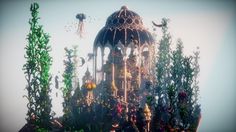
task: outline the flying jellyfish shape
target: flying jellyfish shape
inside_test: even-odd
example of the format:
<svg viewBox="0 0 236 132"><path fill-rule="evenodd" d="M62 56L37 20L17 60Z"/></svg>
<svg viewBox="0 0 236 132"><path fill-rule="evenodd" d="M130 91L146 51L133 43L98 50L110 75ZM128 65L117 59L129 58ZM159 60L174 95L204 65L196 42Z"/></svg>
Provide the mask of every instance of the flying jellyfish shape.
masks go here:
<svg viewBox="0 0 236 132"><path fill-rule="evenodd" d="M81 39L83 35L82 36L84 29L84 20L86 19L86 15L84 13L80 13L76 15L76 19L80 20L79 21L77 31L77 32L79 35Z"/></svg>

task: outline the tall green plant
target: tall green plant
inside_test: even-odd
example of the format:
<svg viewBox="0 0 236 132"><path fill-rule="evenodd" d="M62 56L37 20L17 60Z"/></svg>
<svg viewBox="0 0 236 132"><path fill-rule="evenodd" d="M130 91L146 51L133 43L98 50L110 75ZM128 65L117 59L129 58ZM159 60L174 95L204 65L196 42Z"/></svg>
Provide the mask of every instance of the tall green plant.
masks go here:
<svg viewBox="0 0 236 132"><path fill-rule="evenodd" d="M168 89L168 97L170 101L169 111L170 117L169 124L174 127L176 127L177 124L175 123L179 115L178 114L177 102L178 100L178 92L182 89L183 83L182 81L184 72L183 65L184 56L183 55L183 43L180 38L179 40L178 38L176 50L172 51L172 55L171 60L172 61L170 70L171 76L171 85Z"/></svg>
<svg viewBox="0 0 236 132"><path fill-rule="evenodd" d="M199 88L199 82L198 78L200 70L199 60L200 58L200 53L199 48L198 46L196 51L194 51L193 60L192 64L194 69L193 74L193 81L194 97L194 104L196 105L198 104Z"/></svg>
<svg viewBox="0 0 236 132"><path fill-rule="evenodd" d="M78 52L78 46L76 45L77 46L73 46L73 61L74 65L73 74L73 88L75 91L78 87L80 90L79 86L79 82L78 71L79 64L78 66L79 61Z"/></svg>
<svg viewBox="0 0 236 132"><path fill-rule="evenodd" d="M175 49L172 53L172 57L171 74L171 80L173 80L172 84L173 84L177 91L179 91L182 87L183 83L182 81L184 72L183 65L184 56L183 53L183 42L179 39L178 38L176 50Z"/></svg>
<svg viewBox="0 0 236 132"><path fill-rule="evenodd" d="M51 100L49 96L50 90L51 92L50 85L51 76L49 72L52 63L52 59L49 54L51 48L50 47L48 43L49 41L49 35L43 31L43 29L42 25L39 25L38 22L39 19L38 14L39 5L36 3L32 3L30 9L32 18L29 20L30 28L30 32L27 37L28 43L29 44L25 47L26 51L25 57L26 59L26 64L24 64L23 69L25 72L26 76L27 84L26 88L28 92L27 99L28 97L29 102L27 105L28 109L27 116L27 121L28 123L32 123L39 127L48 129L50 128L51 110Z"/></svg>
<svg viewBox="0 0 236 132"><path fill-rule="evenodd" d="M193 109L191 113L192 115L191 119L192 118L191 122L190 129L195 130L197 130L198 124L199 126L199 121L201 117L201 106L198 101L199 97L199 82L198 80L200 69L199 61L200 57L200 53L199 48L198 46L196 51L194 51L192 66L193 66L193 87L192 85L193 89Z"/></svg>
<svg viewBox="0 0 236 132"><path fill-rule="evenodd" d="M156 65L156 89L158 100L157 107L156 105L153 119L153 124L155 124L153 128L152 127L153 131L161 131L159 130L163 128L161 127L167 124L169 120L168 113L167 108L168 110L168 101L169 103L168 94L168 89L170 86L171 79L170 76L171 56L171 50L170 45L171 47L172 39L170 33L169 34L167 25L168 19L163 18L162 21L162 25L166 25L164 26L162 26L162 32L163 34L161 40L160 40L158 49Z"/></svg>
<svg viewBox="0 0 236 132"><path fill-rule="evenodd" d="M192 66L191 65L192 61L192 57L184 57L183 64L183 84L182 89L179 93L178 107L179 109L180 118L182 122L182 125L180 127L183 129L188 129L192 119L191 117L193 109L193 99L192 101L193 95L193 91L192 87L193 79L193 72L194 70Z"/></svg>
<svg viewBox="0 0 236 132"><path fill-rule="evenodd" d="M157 92L158 102L155 108L152 123L152 131L160 131L185 130L196 131L201 115L201 111L200 106L198 103L199 88L198 83L198 76L200 69L198 61L199 59L199 51L194 52L194 56L184 56L183 51L183 42L179 39L177 42L177 46L175 50L171 52L170 44L171 46L171 35L167 32L168 28L166 27L162 27L163 36L160 41L159 50L157 54L156 73L156 88ZM163 19L162 24L163 26L166 22L166 19Z"/></svg>
<svg viewBox="0 0 236 132"><path fill-rule="evenodd" d="M170 33L168 33L168 27L163 25L162 30L163 35L161 41L160 39L158 50L159 50L157 54L156 72L157 85L157 89L156 89L160 100L162 98L161 94L165 95L167 94L167 90L168 86L170 83L170 73L171 55L171 51L170 47L171 45L171 41L172 41ZM164 18L163 20L162 18L162 24L167 23L168 20Z"/></svg>
<svg viewBox="0 0 236 132"><path fill-rule="evenodd" d="M73 49L71 49L65 48L66 55L66 59L64 60L65 70L63 74L63 79L64 87L62 88L64 101L63 104L63 113L64 111L63 119L64 119L63 123L65 127L65 129L70 130L72 129L72 112L71 101L72 95L71 95L73 83L74 71L73 54Z"/></svg>

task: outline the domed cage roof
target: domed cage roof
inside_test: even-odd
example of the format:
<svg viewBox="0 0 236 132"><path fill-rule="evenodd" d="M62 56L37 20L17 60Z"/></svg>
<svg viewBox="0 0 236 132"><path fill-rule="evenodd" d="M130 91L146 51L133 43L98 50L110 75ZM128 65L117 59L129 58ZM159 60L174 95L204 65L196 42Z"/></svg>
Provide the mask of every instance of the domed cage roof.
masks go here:
<svg viewBox="0 0 236 132"><path fill-rule="evenodd" d="M107 18L106 24L99 32L95 40L94 45L96 48L99 44L100 45L104 47L107 43L114 47L120 42L126 47L133 41L131 40L135 40L139 43L136 43L142 45L146 43L149 44L153 44L154 40L151 34L143 25L142 18L136 13L130 10L125 6L122 6L120 10L115 12Z"/></svg>

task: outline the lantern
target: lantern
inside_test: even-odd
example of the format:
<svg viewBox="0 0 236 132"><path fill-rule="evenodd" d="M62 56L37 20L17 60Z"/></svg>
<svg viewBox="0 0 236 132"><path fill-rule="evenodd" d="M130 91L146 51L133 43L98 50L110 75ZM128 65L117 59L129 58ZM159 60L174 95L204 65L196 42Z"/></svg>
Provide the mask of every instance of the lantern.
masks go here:
<svg viewBox="0 0 236 132"><path fill-rule="evenodd" d="M93 91L92 90L96 88L96 84L91 81L87 81L85 84L85 88L88 90L86 98L87 103L89 106L92 102L93 98Z"/></svg>
<svg viewBox="0 0 236 132"><path fill-rule="evenodd" d="M144 115L146 124L146 128L148 132L149 132L150 128L151 114L151 112L147 104L145 104L144 111Z"/></svg>

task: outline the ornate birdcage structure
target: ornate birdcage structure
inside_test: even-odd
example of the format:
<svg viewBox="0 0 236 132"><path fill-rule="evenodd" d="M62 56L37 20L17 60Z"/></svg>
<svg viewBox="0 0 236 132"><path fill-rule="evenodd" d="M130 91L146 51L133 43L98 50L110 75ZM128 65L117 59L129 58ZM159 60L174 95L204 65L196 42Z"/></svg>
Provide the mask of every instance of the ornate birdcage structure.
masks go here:
<svg viewBox="0 0 236 132"><path fill-rule="evenodd" d="M121 98L124 102L128 102L127 97L132 92L138 91L143 88L146 81L151 81L153 74L151 73L153 68L154 52L154 40L150 32L145 28L143 24L142 19L138 14L130 10L126 6L122 6L120 10L115 12L108 17L105 25L99 32L94 42L93 53L94 51L94 77L96 84L102 84L102 87L106 87L110 93L112 95L118 98ZM105 56L107 50L108 48L108 56ZM98 52L99 49L100 55ZM97 59L100 58L100 61Z"/></svg>

